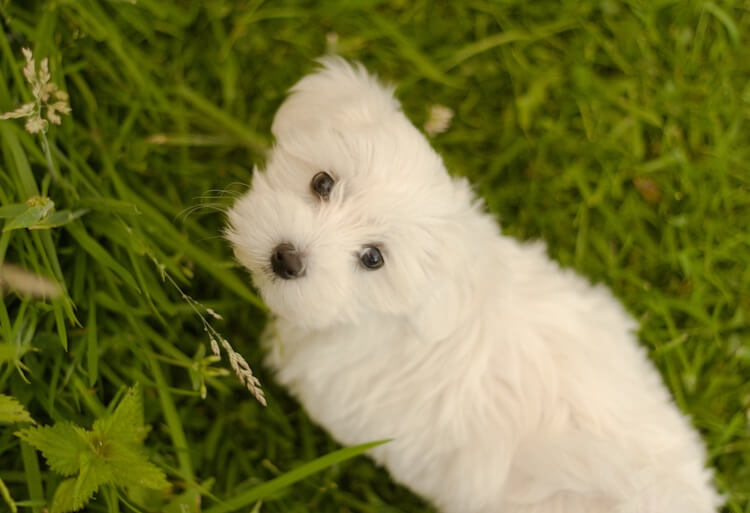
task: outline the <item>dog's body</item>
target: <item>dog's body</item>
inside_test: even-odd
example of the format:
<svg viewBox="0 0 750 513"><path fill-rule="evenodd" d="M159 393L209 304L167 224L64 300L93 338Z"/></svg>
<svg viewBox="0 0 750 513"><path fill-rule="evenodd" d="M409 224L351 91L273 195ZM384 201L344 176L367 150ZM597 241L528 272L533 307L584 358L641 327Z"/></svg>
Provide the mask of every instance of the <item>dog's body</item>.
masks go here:
<svg viewBox="0 0 750 513"><path fill-rule="evenodd" d="M265 173L255 172L252 189L231 209L229 236L239 260L249 268L264 298L276 315L269 362L313 418L346 445L391 438L370 453L400 481L435 503L444 513L710 513L721 503L711 484L701 440L678 410L634 335L635 323L608 291L556 266L540 244L523 244L499 234L495 221L484 213L465 180L450 177L436 153L401 112L390 91L364 72L338 59L328 59L320 71L303 79L280 109L272 127L277 140Z"/></svg>

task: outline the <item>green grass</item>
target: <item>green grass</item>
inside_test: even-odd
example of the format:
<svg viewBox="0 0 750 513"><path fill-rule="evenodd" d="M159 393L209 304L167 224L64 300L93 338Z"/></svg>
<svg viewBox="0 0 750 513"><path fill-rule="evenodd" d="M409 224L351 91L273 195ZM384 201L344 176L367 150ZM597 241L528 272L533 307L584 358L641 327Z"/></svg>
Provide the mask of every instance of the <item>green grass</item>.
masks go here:
<svg viewBox="0 0 750 513"><path fill-rule="evenodd" d="M88 210L75 222L49 230L12 230L0 234L0 258L65 283L65 299L47 303L7 294L0 307L0 393L16 396L42 425L67 420L88 428L124 387L142 384L146 422L153 427L145 442L152 460L168 473L173 496L209 511L250 511L258 498L263 512L426 512L430 509L363 457L334 465L306 463L339 449L264 372L257 340L266 315L221 235L222 211L244 187L269 140L269 123L287 88L325 51L327 34L338 34L337 50L395 83L407 114L420 126L432 104L444 104L456 111L451 129L433 139L452 172L469 176L509 234L521 238L544 238L556 260L610 286L642 324L641 336L678 403L704 435L720 489L729 496L728 512L750 512L750 69L750 4L742 1L498 1L438 2L390 0L275 2L220 0L197 2L67 0L15 2L0 0L0 112L9 111L32 98L21 73L23 45L50 59L53 80L70 93L73 114L48 131L52 161L68 186L51 180L39 137L25 133L21 120L0 121L0 204L20 203L39 193L49 196L59 210ZM194 311L160 275L156 260L189 295L225 316L214 324L251 363L265 386L269 407L264 410L232 376L205 371L209 396L200 398L198 367L209 342ZM61 480L30 447L20 445L13 426L0 428L0 477L22 511L40 511ZM164 497L108 490L89 505L91 511L160 511ZM287 486L310 470L314 476Z"/></svg>

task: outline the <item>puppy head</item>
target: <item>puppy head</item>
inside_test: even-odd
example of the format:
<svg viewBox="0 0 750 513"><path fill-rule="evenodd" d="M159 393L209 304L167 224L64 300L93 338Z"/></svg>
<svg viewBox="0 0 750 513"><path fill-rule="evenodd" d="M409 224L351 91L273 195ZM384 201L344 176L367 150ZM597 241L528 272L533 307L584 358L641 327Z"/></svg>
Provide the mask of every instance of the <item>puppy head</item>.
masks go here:
<svg viewBox="0 0 750 513"><path fill-rule="evenodd" d="M470 203L468 187L449 178L438 155L405 117L391 92L360 67L350 65L341 59L321 60L322 68L296 84L274 118L272 129L276 142L264 170L255 169L250 190L230 209L227 235L240 262L248 268L266 303L277 315L308 329L321 329L334 324L356 322L366 316L407 314L426 300L433 286L455 267L456 241L452 235L460 210Z"/></svg>

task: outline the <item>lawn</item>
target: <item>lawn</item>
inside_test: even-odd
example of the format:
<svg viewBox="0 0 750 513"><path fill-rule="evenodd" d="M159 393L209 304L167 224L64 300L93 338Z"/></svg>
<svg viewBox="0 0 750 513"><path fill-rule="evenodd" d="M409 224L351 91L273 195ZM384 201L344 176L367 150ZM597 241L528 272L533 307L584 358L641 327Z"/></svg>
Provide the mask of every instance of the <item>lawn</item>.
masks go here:
<svg viewBox="0 0 750 513"><path fill-rule="evenodd" d="M41 134L27 133L24 119L0 120L0 258L4 270L22 268L56 282L63 293L56 299L41 300L7 290L0 307L0 511L40 512L75 508L93 494L87 511L243 512L428 512L432 510L366 459L340 449L273 380L264 368L258 341L267 313L221 235L225 210L243 190L270 143L270 122L287 89L327 51L360 61L394 85L409 118L422 127L434 105L447 106L454 114L449 128L431 138L452 173L468 176L509 235L523 239L544 238L554 259L611 288L641 323L640 336L677 401L705 437L718 488L728 497L727 513L750 513L750 4L746 1L607 0L603 1L497 0L451 2L358 0L354 2L97 0L0 1L0 114L34 101L22 48L32 49L37 71L46 57L53 82L69 95L71 111ZM224 341L245 358L261 382L268 405L265 409L232 370Z"/></svg>

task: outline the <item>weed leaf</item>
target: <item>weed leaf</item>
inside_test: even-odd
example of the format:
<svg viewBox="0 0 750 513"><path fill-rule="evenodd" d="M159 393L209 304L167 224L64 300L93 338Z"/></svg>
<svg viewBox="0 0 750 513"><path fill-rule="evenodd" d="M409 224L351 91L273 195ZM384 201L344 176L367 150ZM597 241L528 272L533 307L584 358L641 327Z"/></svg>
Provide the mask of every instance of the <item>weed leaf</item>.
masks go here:
<svg viewBox="0 0 750 513"><path fill-rule="evenodd" d="M54 202L47 200L46 202L29 206L22 212L9 220L3 228L3 232L25 228L28 228L37 225L49 215L54 208Z"/></svg>
<svg viewBox="0 0 750 513"><path fill-rule="evenodd" d="M140 387L137 385L128 390L112 414L95 421L93 426L93 430L97 435L106 440L116 441L123 443L140 444L145 437L145 433L143 415L143 410Z"/></svg>
<svg viewBox="0 0 750 513"><path fill-rule="evenodd" d="M149 462L140 447L114 442L109 443L108 448L107 463L114 477L114 482L121 486L130 487L137 486L154 489L162 489L167 488L169 484L163 471L155 465Z"/></svg>
<svg viewBox="0 0 750 513"><path fill-rule="evenodd" d="M6 395L0 394L0 424L6 423L35 423L26 409L14 397Z"/></svg>
<svg viewBox="0 0 750 513"><path fill-rule="evenodd" d="M163 489L169 486L165 473L155 465L149 462L141 444L145 436L142 402L140 388L137 384L128 390L113 412L95 421L91 431L66 422L58 423L53 426L26 428L15 433L23 440L42 452L52 470L64 476L78 476L61 482L54 496L50 512L66 513L82 508L100 487L107 484L123 487L142 487L156 489Z"/></svg>
<svg viewBox="0 0 750 513"><path fill-rule="evenodd" d="M28 227L30 229L34 230L55 228L63 226L77 219L87 213L89 211L84 209L74 210L76 211L64 210L56 212L43 219L39 222Z"/></svg>
<svg viewBox="0 0 750 513"><path fill-rule="evenodd" d="M50 513L66 513L78 510L84 507L102 483L101 477L96 474L92 468L80 474L78 478L72 478L62 481L57 488L53 498Z"/></svg>
<svg viewBox="0 0 750 513"><path fill-rule="evenodd" d="M0 219L9 218L13 218L19 215L28 209L27 205L23 203L16 203L0 206Z"/></svg>
<svg viewBox="0 0 750 513"><path fill-rule="evenodd" d="M80 469L82 455L92 452L85 438L85 431L68 422L61 422L53 426L31 427L15 432L18 437L41 452L52 470L64 476L70 476L76 474Z"/></svg>

